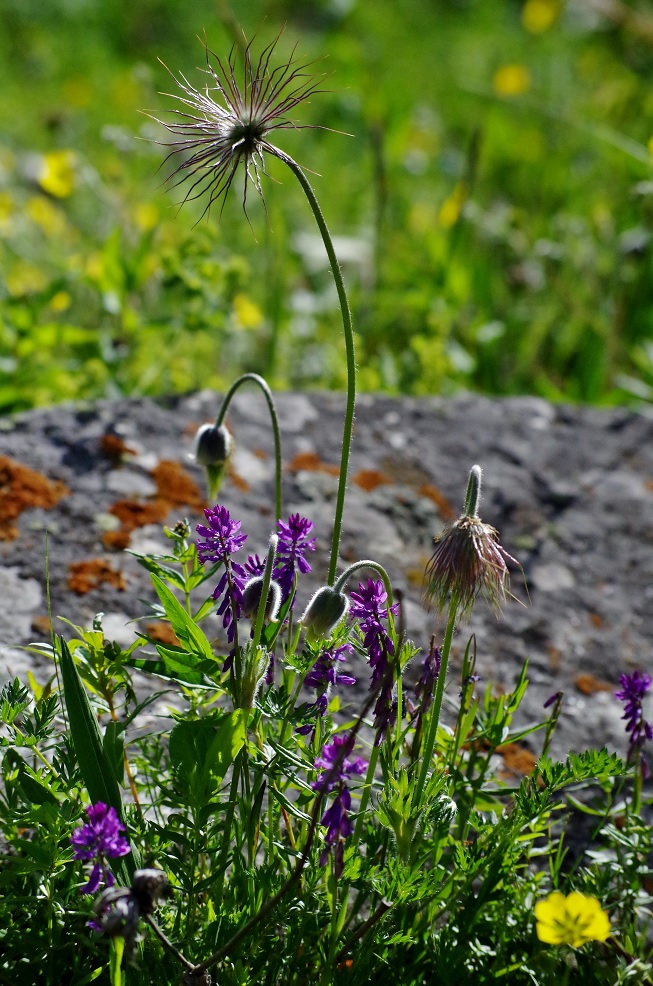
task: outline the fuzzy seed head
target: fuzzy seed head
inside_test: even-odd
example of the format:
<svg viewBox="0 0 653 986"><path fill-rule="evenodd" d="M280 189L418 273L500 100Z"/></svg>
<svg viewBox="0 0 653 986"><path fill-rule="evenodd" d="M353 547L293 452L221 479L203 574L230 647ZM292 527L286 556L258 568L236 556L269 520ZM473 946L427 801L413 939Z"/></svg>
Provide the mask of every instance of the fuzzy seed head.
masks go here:
<svg viewBox="0 0 653 986"><path fill-rule="evenodd" d="M182 104L182 108L173 111L173 120L158 120L176 139L162 145L171 148L168 158L181 154L185 157L170 177L174 186L189 182L183 202L208 195L204 216L215 202L224 201L239 168L244 172L243 205L245 213L248 182L252 183L262 199L261 174L265 173L265 153L284 159L284 153L269 140L276 130L301 128L286 115L317 91L318 81L306 71L308 65L297 63L293 57L274 68L270 64L279 35L273 42L263 49L257 61L253 56L250 42L244 41L242 84L237 77L237 52L234 47L226 60L211 51L205 41L207 85L198 90L182 75L171 74L182 94L168 94Z"/></svg>
<svg viewBox="0 0 653 986"><path fill-rule="evenodd" d="M426 569L423 600L427 608L434 608L439 612L444 611L449 595L456 597L460 616L468 615L478 594L482 593L489 605L499 615L501 604L505 599L509 583L507 560L517 563L500 544L498 533L495 528L482 522L478 516L464 514L434 539L435 549Z"/></svg>

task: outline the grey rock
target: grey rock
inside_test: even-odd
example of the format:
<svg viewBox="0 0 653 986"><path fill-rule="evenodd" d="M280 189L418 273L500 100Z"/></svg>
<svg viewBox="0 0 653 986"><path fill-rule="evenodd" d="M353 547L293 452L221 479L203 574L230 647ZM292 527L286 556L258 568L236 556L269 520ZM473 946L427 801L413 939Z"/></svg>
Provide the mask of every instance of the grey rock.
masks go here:
<svg viewBox="0 0 653 986"><path fill-rule="evenodd" d="M611 694L621 673L637 667L653 672L653 419L624 410L555 406L537 398L491 399L469 395L419 399L361 395L358 404L338 568L370 556L383 563L405 601L403 617L407 632L425 649L433 632L441 639L443 624L421 607L422 577L434 536L462 507L469 468L479 462L485 473L480 515L500 531L502 545L522 563L529 591L518 568L513 571L511 600L499 621L480 601L470 620L455 635L448 695L453 706L459 689L456 677L470 633L475 635L481 689L489 682L510 689L527 657L531 682L520 720L541 720L543 701L560 688L566 695L555 750L607 744L623 753L626 743L620 707ZM163 458L177 460L203 489L204 473L191 459L195 427L216 417L221 398L206 391L160 402L138 399L39 410L5 420L0 431L0 452L67 484L72 493L51 510L26 510L19 519L19 538L0 544L0 673L24 672L27 665L43 680L50 669L45 659L16 649L34 639L33 618L45 615L44 588L45 528L50 530L50 573L53 613L87 624L98 611L111 614L106 628L125 642L134 629L127 621L144 615L155 597L147 575L125 551L108 554L102 540L112 504L129 490L146 503L152 487L148 470ZM249 535L246 549L263 555L274 523L274 451L267 404L257 387L246 385L238 391L227 416L236 441L235 478L225 480L220 497ZM339 463L344 396L332 393L278 394L285 465L299 452L315 452L327 467ZM318 541L311 578L301 584L298 613L327 575L337 480L328 470L284 471L284 514L298 511L314 519ZM95 558L108 559L125 578L125 590L104 584L79 597L67 588L71 563ZM118 469L101 453L99 441L106 432L121 435L138 453ZM150 524L131 533L132 550L165 552L169 546L159 524ZM202 513L184 505L170 509L168 525L186 515L194 526ZM356 667L360 683L350 692L361 699L367 687L366 668ZM370 488L359 477L377 472L380 484ZM407 673L406 690L419 671L418 656ZM212 620L209 635L220 635L219 621Z"/></svg>

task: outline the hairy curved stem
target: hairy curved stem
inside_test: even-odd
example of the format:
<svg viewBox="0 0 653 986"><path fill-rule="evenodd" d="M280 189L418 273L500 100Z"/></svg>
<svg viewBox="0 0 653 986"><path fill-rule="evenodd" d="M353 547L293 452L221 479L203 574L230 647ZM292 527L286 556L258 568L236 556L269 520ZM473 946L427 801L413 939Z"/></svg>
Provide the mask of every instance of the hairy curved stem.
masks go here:
<svg viewBox="0 0 653 986"><path fill-rule="evenodd" d="M418 807L420 804L435 746L441 710L451 645L458 611L458 598L454 592L450 600L447 626L445 632L441 654L441 659L433 705L431 709L427 728L420 771L414 793L413 803Z"/></svg>
<svg viewBox="0 0 653 986"><path fill-rule="evenodd" d="M278 148L274 148L274 154L290 168L297 178L306 196L316 221L328 256L338 295L341 311L345 341L347 373L347 398L343 431L340 471L333 530L331 554L327 579L328 584L332 585L335 579L345 500L355 407L356 389L356 371L354 341L352 318L342 274L335 252L332 239L316 196L306 176L300 166L289 156Z"/></svg>
<svg viewBox="0 0 653 986"><path fill-rule="evenodd" d="M275 513L277 522L282 517L282 470L281 437L278 416L272 392L266 381L259 375L250 371L240 376L231 386L224 397L216 421L216 427L220 427L224 420L229 405L234 395L241 385L249 381L257 384L264 394L270 413L274 439L275 451Z"/></svg>

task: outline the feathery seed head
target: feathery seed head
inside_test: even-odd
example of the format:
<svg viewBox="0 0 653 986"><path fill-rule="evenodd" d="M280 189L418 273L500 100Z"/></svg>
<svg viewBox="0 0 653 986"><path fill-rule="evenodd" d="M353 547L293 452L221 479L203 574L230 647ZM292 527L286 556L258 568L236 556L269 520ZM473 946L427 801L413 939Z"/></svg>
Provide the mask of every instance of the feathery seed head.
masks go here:
<svg viewBox="0 0 653 986"><path fill-rule="evenodd" d="M481 520L477 513L480 496L481 468L475 465L470 472L464 514L434 539L435 550L426 568L423 601L428 608L434 607L442 613L446 605L449 595L456 595L460 617L469 613L478 594L482 593L493 610L499 614L501 602L505 600L509 582L507 561L519 564L500 544L497 530Z"/></svg>
<svg viewBox="0 0 653 986"><path fill-rule="evenodd" d="M272 69L271 61L279 36L263 50L256 61L252 54L251 42L246 42L243 54L243 85L237 79L237 52L233 47L226 61L211 51L205 41L208 82L203 89L196 89L182 74L178 77L171 73L182 94L166 94L179 101L184 107L173 111L174 120L158 120L176 139L162 145L171 148L168 158L178 154L187 155L170 177L174 186L190 181L183 202L208 195L204 216L216 201L222 200L222 206L241 163L244 171L243 206L246 213L247 184L250 180L263 200L260 177L265 171L265 152L282 159L285 153L270 142L270 135L281 129L298 129L302 126L289 119L287 114L318 90L319 79L305 71L309 65L297 63L293 57Z"/></svg>

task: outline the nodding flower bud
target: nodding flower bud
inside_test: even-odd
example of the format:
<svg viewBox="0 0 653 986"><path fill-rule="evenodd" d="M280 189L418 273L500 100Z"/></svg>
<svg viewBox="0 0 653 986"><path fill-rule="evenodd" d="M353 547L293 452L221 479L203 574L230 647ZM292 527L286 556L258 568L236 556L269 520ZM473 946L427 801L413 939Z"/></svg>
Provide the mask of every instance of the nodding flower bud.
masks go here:
<svg viewBox="0 0 653 986"><path fill-rule="evenodd" d="M309 602L301 619L302 623L306 629L308 639L317 640L329 637L336 626L347 613L349 606L349 601L345 594L329 586L318 589Z"/></svg>
<svg viewBox="0 0 653 986"><path fill-rule="evenodd" d="M196 435L194 455L197 462L206 468L209 488L209 496L211 500L215 500L217 496L226 465L232 450L233 442L231 435L225 425L215 425L205 424L200 427Z"/></svg>
<svg viewBox="0 0 653 986"><path fill-rule="evenodd" d="M250 618L256 615L260 603L264 582L264 576L255 576L246 583L243 590L242 611L245 616ZM269 621L275 620L279 610L281 599L281 589L277 582L271 580L269 584L265 614L265 619Z"/></svg>

